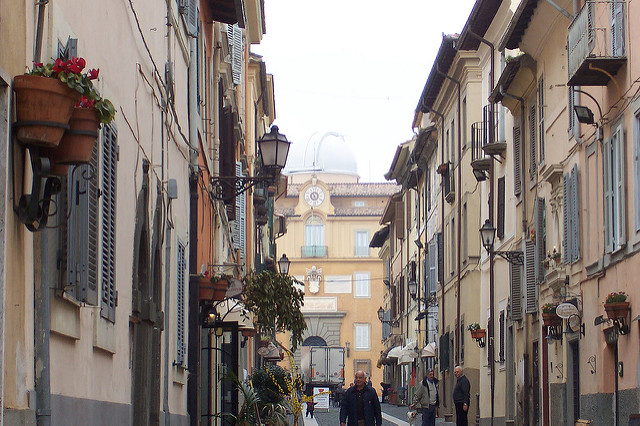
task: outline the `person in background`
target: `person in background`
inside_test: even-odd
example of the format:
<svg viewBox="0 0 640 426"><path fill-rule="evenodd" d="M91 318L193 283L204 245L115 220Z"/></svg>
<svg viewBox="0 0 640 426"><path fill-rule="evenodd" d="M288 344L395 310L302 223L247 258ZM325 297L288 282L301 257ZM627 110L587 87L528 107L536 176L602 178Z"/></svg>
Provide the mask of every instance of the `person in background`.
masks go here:
<svg viewBox="0 0 640 426"><path fill-rule="evenodd" d="M434 369L429 369L424 379L416 388L412 404L410 406L410 410L421 406L422 416L422 426L435 426L435 423L437 415L437 410L439 406L439 395L437 385L438 381L434 376Z"/></svg>
<svg viewBox="0 0 640 426"><path fill-rule="evenodd" d="M457 379L453 392L453 399L456 410L456 425L461 426L467 426L468 422L467 418L470 400L470 385L469 381L464 374L463 369L459 366L454 367L454 374Z"/></svg>
<svg viewBox="0 0 640 426"><path fill-rule="evenodd" d="M370 386L366 385L366 377L364 371L357 371L355 375L355 385L351 387L346 391L341 405L340 414L340 426L382 426L382 415L381 408L376 391Z"/></svg>
<svg viewBox="0 0 640 426"><path fill-rule="evenodd" d="M312 396L311 399L306 402L307 407L306 408L306 412L305 417L310 416L312 419L314 416L314 406L318 403L314 402L314 400Z"/></svg>

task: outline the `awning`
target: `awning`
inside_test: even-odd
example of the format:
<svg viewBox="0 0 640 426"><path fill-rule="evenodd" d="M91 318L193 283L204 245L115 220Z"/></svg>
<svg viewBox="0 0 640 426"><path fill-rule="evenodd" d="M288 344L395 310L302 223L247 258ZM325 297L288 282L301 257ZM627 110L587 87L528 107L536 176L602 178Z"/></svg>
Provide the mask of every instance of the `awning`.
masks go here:
<svg viewBox="0 0 640 426"><path fill-rule="evenodd" d="M401 350L398 359L398 365L411 364L414 359L418 357L418 353L416 351L416 342L410 340Z"/></svg>
<svg viewBox="0 0 640 426"><path fill-rule="evenodd" d="M383 227L379 230L375 232L370 242L369 247L376 248L382 247L387 238L389 234L390 229L388 225Z"/></svg>
<svg viewBox="0 0 640 426"><path fill-rule="evenodd" d="M398 346L394 347L388 352L387 357L390 358L398 358L402 350L402 346Z"/></svg>
<svg viewBox="0 0 640 426"><path fill-rule="evenodd" d="M435 342L431 342L424 347L421 352L421 357L436 357L436 351L437 347Z"/></svg>

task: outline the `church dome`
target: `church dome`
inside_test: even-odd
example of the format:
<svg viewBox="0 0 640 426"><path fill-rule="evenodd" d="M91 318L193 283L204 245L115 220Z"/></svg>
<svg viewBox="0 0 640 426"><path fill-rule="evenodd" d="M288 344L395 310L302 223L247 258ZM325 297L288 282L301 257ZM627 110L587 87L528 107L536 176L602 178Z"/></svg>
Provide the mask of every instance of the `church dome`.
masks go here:
<svg viewBox="0 0 640 426"><path fill-rule="evenodd" d="M316 132L311 136L306 145L293 143L284 173L289 175L303 173L322 173L343 174L347 175L358 176L357 163L354 153L347 144L343 136L335 132Z"/></svg>

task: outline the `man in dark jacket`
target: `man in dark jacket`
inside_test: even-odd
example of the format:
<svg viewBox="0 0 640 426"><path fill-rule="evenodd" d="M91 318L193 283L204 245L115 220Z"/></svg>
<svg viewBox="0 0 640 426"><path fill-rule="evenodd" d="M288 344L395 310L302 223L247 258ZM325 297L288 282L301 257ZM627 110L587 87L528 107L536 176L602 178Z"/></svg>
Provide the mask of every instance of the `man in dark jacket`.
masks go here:
<svg viewBox="0 0 640 426"><path fill-rule="evenodd" d="M435 426L435 422L437 414L437 408L439 405L439 395L437 386L438 380L434 378L434 373L433 369L429 369L426 376L421 383L416 388L411 408L421 407L422 415L422 426Z"/></svg>
<svg viewBox="0 0 640 426"><path fill-rule="evenodd" d="M470 384L463 372L463 369L459 366L454 367L454 374L457 379L453 394L453 399L456 410L456 424L459 426L467 426L468 422L467 418L470 400Z"/></svg>
<svg viewBox="0 0 640 426"><path fill-rule="evenodd" d="M341 406L340 413L340 425L343 426L347 425L352 426L381 426L382 422L382 417L381 408L376 391L371 387L366 385L366 379L364 371L357 371L355 375L355 386L350 387L345 393Z"/></svg>

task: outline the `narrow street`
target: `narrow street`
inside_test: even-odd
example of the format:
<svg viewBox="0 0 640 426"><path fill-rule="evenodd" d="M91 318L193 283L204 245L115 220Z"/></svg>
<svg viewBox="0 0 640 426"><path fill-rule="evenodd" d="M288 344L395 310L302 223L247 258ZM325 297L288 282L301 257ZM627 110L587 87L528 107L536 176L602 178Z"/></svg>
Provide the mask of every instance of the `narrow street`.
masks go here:
<svg viewBox="0 0 640 426"><path fill-rule="evenodd" d="M382 403L383 421L381 426L391 426L395 425L400 426L409 426L410 424L407 419L408 406L397 406L385 403ZM305 418L305 426L334 426L339 424L339 407L331 407L328 412L316 409L314 413L314 419ZM443 418L438 418L435 424L442 425L451 425L455 423L445 423ZM421 425L421 418L419 413L413 424L414 425Z"/></svg>

